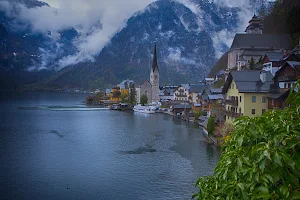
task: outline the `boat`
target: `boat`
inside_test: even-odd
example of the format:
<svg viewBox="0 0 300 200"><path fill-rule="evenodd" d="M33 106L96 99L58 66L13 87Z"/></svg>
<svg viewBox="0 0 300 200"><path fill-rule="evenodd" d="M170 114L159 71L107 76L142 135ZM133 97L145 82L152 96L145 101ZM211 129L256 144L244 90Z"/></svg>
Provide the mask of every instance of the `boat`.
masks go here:
<svg viewBox="0 0 300 200"><path fill-rule="evenodd" d="M137 106L134 106L133 110L136 112L145 113L149 114L153 114L156 112L153 110L154 109L149 106L135 105Z"/></svg>

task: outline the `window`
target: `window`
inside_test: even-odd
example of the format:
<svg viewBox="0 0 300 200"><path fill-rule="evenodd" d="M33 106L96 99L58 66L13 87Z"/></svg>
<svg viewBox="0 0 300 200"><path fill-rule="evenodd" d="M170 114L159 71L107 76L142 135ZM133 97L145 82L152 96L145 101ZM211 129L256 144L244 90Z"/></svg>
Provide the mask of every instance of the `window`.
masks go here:
<svg viewBox="0 0 300 200"><path fill-rule="evenodd" d="M239 112L241 115L241 108L239 108Z"/></svg>
<svg viewBox="0 0 300 200"><path fill-rule="evenodd" d="M291 88L291 83L288 83L288 88Z"/></svg>
<svg viewBox="0 0 300 200"><path fill-rule="evenodd" d="M262 109L262 113L263 115L266 111L266 109Z"/></svg>
<svg viewBox="0 0 300 200"><path fill-rule="evenodd" d="M256 102L256 96L252 96L252 102Z"/></svg>
<svg viewBox="0 0 300 200"><path fill-rule="evenodd" d="M255 114L255 109L252 109L252 114Z"/></svg>
<svg viewBox="0 0 300 200"><path fill-rule="evenodd" d="M266 99L264 95L262 98L262 103L265 103L266 101Z"/></svg>

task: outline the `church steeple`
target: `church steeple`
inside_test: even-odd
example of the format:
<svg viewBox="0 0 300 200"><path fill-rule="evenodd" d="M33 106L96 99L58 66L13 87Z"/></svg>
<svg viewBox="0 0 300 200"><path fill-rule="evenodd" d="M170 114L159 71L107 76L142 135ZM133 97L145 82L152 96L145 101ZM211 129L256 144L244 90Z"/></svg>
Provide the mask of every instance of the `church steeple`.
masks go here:
<svg viewBox="0 0 300 200"><path fill-rule="evenodd" d="M156 41L155 43L154 49L153 60L152 69L153 73L156 69L158 70L157 56L156 45Z"/></svg>
<svg viewBox="0 0 300 200"><path fill-rule="evenodd" d="M251 34L262 34L263 32L264 27L260 18L257 17L255 13L254 14L254 15L250 21L249 20L249 24L245 31L246 33Z"/></svg>

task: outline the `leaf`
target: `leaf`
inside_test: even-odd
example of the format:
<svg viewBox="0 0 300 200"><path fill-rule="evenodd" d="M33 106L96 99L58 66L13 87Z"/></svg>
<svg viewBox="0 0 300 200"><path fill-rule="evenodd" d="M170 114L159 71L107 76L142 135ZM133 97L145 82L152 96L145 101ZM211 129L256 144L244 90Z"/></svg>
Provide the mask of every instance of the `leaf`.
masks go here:
<svg viewBox="0 0 300 200"><path fill-rule="evenodd" d="M244 136L240 136L237 141L238 141L238 146L241 147L243 143Z"/></svg>
<svg viewBox="0 0 300 200"><path fill-rule="evenodd" d="M276 152L274 155L274 162L275 162L281 166L282 168L282 162L281 161L282 157Z"/></svg>
<svg viewBox="0 0 300 200"><path fill-rule="evenodd" d="M259 193L261 194L269 194L269 192L268 188L264 186L261 186L256 189L261 192Z"/></svg>

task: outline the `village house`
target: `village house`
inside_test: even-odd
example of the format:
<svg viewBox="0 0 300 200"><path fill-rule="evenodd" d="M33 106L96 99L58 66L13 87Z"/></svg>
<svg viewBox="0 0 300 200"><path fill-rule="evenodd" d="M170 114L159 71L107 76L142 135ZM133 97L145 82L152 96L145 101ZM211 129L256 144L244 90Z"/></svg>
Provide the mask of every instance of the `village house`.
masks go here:
<svg viewBox="0 0 300 200"><path fill-rule="evenodd" d="M228 58L227 71L226 75L228 76L229 71L234 70L241 70L245 68L249 65L250 60L253 59L255 63L261 60L265 56L266 52L275 51L280 51L285 50L292 49L292 40L289 34L263 34L263 30L264 28L260 19L255 15L254 15L252 19L249 21L249 25L246 29L245 33L240 33L235 35L233 42L230 49L228 53Z"/></svg>
<svg viewBox="0 0 300 200"><path fill-rule="evenodd" d="M280 51L278 52L267 52L264 57L263 60L263 70L266 71L270 71L273 76L275 75L275 74L279 69L282 63L281 60L282 60L284 56L284 52Z"/></svg>
<svg viewBox="0 0 300 200"><path fill-rule="evenodd" d="M208 86L213 86L214 82L215 84L215 79L213 78L205 78L205 84Z"/></svg>
<svg viewBox="0 0 300 200"><path fill-rule="evenodd" d="M192 108L193 107L189 104L176 104L172 106L171 107L171 111L172 109L173 116L180 116L185 113L190 113L190 112Z"/></svg>
<svg viewBox="0 0 300 200"><path fill-rule="evenodd" d="M246 70L242 71L231 71L226 81L223 89L223 93L226 94L226 121L232 122L237 118L242 116L246 116L251 117L258 116L262 114L267 111L268 107L267 98L267 94L269 93L270 87L273 84L271 72L267 72L258 70Z"/></svg>
<svg viewBox="0 0 300 200"><path fill-rule="evenodd" d="M298 80L300 80L300 62L291 61L287 61L276 73L273 79L274 82L271 87L270 93L267 97L268 101L268 109L273 109L284 108L288 106L286 102L286 100L288 96L290 91Z"/></svg>
<svg viewBox="0 0 300 200"><path fill-rule="evenodd" d="M132 80L126 79L128 80L123 80L119 85L120 91L122 96L123 95L129 95L130 86L134 85L134 81Z"/></svg>
<svg viewBox="0 0 300 200"><path fill-rule="evenodd" d="M189 94L190 84L182 84L178 86L174 91L173 97L174 101L181 102L188 102Z"/></svg>
<svg viewBox="0 0 300 200"><path fill-rule="evenodd" d="M198 84L196 85L190 85L189 92L189 102L193 104L196 104L197 102L198 97L199 93L203 93L204 90L206 86L202 84Z"/></svg>
<svg viewBox="0 0 300 200"><path fill-rule="evenodd" d="M213 105L216 105L221 108L219 109L224 109L221 107L224 107L224 97L222 93L222 89L220 88L214 88L210 86L206 86L202 93L198 95L197 104L198 102L201 106L202 111L206 112L209 116L210 115L212 108Z"/></svg>
<svg viewBox="0 0 300 200"><path fill-rule="evenodd" d="M178 87L176 86L166 86L162 87L160 91L159 96L161 102L173 101L174 99L174 90Z"/></svg>

